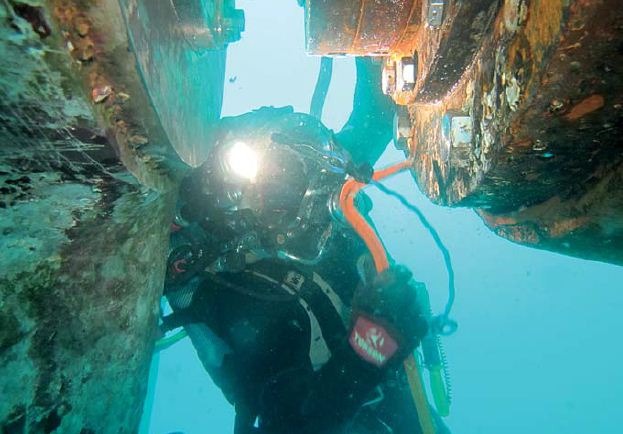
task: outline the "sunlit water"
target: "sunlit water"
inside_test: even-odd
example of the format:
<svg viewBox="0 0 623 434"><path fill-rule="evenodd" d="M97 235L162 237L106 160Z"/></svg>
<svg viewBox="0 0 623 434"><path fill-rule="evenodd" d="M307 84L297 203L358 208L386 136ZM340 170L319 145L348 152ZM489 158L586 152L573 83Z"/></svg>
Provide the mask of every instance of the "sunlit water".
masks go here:
<svg viewBox="0 0 623 434"><path fill-rule="evenodd" d="M453 404L447 422L456 434L555 434L620 433L623 425L623 348L619 334L623 329L623 267L580 260L515 245L492 234L471 210L437 208L419 193L408 174L389 180L388 185L400 191L421 208L435 226L452 254L456 275L457 296L454 315L460 324L459 332L445 340L453 382ZM246 13L247 27L242 40L229 47L223 115L236 115L264 105L293 105L296 111L308 111L320 59L305 56L303 44L303 14L293 0L268 1L238 1ZM232 433L234 412L202 368L189 342L185 340L160 355L149 432L159 434L181 431L189 434ZM387 246L396 260L409 266L419 280L427 283L436 309L442 308L446 295L446 274L440 254L427 234L412 215L395 201L369 188L376 207L372 215ZM353 59L339 59L335 61L333 79L322 120L331 128L339 131L349 114L355 77ZM379 165L400 159L401 155L389 148Z"/></svg>

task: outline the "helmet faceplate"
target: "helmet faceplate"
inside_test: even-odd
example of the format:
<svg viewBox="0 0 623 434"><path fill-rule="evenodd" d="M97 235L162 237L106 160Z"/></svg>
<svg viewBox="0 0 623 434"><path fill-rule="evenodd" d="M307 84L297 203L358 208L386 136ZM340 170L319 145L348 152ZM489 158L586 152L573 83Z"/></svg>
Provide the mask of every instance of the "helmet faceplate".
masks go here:
<svg viewBox="0 0 623 434"><path fill-rule="evenodd" d="M329 207L332 197L338 192L345 179L348 156L335 145L332 133L315 118L305 114L295 113L289 108L265 108L236 117L223 119L215 135L214 146L206 162L191 174L204 200L210 204L203 208L221 216L201 216L205 221L226 227L234 236L230 246L222 250L238 249L241 253L252 251L268 256L277 256L312 263L321 256L325 244L334 230ZM222 230L215 226L212 230Z"/></svg>

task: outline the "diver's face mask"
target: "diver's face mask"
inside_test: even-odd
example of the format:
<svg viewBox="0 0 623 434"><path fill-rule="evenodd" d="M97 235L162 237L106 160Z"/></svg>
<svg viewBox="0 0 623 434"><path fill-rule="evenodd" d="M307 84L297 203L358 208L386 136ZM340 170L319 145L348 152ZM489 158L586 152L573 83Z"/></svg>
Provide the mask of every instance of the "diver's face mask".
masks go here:
<svg viewBox="0 0 623 434"><path fill-rule="evenodd" d="M314 264L320 260L334 228L330 210L332 201L338 195L346 175L347 157L335 151L332 143L317 145L294 143L279 143L280 138L272 136L269 142L236 140L218 145L206 165L203 190L214 201L214 205L223 212L225 224L238 236L223 251L251 252L260 257L277 257L294 260L306 264Z"/></svg>

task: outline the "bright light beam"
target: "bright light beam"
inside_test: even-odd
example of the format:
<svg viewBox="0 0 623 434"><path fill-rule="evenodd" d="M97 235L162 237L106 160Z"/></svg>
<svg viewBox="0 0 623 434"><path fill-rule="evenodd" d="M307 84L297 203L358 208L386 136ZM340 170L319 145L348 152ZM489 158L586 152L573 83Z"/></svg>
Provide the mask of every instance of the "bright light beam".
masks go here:
<svg viewBox="0 0 623 434"><path fill-rule="evenodd" d="M234 175L252 182L255 180L259 167L259 159L256 151L243 142L236 142L227 150L226 159L227 165L229 169Z"/></svg>

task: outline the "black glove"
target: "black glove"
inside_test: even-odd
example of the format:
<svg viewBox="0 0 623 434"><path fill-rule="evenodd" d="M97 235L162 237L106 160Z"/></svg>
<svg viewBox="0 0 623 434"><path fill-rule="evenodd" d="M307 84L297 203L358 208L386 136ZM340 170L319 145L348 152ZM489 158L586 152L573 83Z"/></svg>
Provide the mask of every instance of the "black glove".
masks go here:
<svg viewBox="0 0 623 434"><path fill-rule="evenodd" d="M364 360L378 367L382 367L388 364L392 365L396 362L401 362L418 344L427 331L427 324L421 313L416 300L416 291L414 285L410 284L412 274L405 266L395 266L376 276L371 285L358 287L353 300L353 309L351 331L349 342L354 351Z"/></svg>

